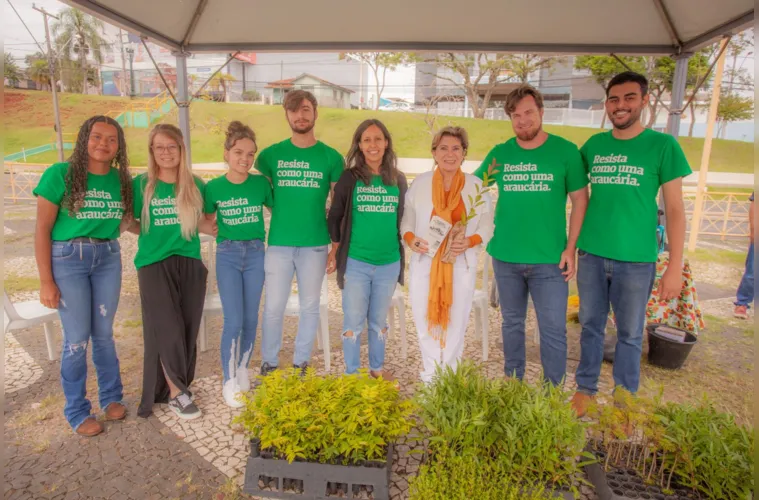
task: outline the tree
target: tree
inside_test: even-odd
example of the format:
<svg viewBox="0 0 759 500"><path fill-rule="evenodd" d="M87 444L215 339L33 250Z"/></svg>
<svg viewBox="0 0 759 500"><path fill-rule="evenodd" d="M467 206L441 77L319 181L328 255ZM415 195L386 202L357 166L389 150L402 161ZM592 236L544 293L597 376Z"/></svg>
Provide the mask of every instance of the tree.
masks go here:
<svg viewBox="0 0 759 500"><path fill-rule="evenodd" d="M57 49L65 58L71 61L78 60L79 66L79 75L83 93L87 93L87 82L91 80L88 68L87 57L91 55L94 60L99 64L103 63L102 49L108 46L101 34L105 31L104 23L100 20L73 8L65 8L59 14L59 19L51 26Z"/></svg>
<svg viewBox="0 0 759 500"><path fill-rule="evenodd" d="M37 87L42 90L50 88L50 70L48 60L44 59L34 59L31 63L27 70L28 77L33 81L34 81Z"/></svg>
<svg viewBox="0 0 759 500"><path fill-rule="evenodd" d="M513 55L505 56L506 65L505 70L511 77L517 80L521 83L528 83L530 75L542 69L549 69L563 58L552 56L547 56L536 54L517 54Z"/></svg>
<svg viewBox="0 0 759 500"><path fill-rule="evenodd" d="M212 88L218 91L222 92L222 98L223 102L227 102L227 93L231 82L237 81L235 77L230 74L220 72L217 74L210 80L208 85Z"/></svg>
<svg viewBox="0 0 759 500"><path fill-rule="evenodd" d="M21 70L15 61L12 55L8 52L4 52L4 79L7 79L11 86L16 86L19 82L23 75Z"/></svg>
<svg viewBox="0 0 759 500"><path fill-rule="evenodd" d="M400 65L408 61L409 57L405 53L379 52L355 52L353 53L344 53L340 54L340 59L350 59L365 63L369 66L372 71L374 77L377 96L374 106L375 111L379 108L381 96L385 88L386 76L387 70L394 71Z"/></svg>
<svg viewBox="0 0 759 500"><path fill-rule="evenodd" d="M628 70L620 61L613 57L609 56L579 56L575 58L574 65L575 69L589 71L596 82L605 90L608 85L609 81L617 74ZM644 72L644 62L642 57L620 57L628 66L640 72ZM605 128L606 115L605 111L602 117L601 128Z"/></svg>
<svg viewBox="0 0 759 500"><path fill-rule="evenodd" d="M717 137L724 133L727 126L730 122L749 120L753 119L754 115L754 102L752 98L734 93L730 93L725 89L720 97L717 112Z"/></svg>
<svg viewBox="0 0 759 500"><path fill-rule="evenodd" d="M459 89L466 95L475 119L483 119L493 92L501 76L507 69L511 63L511 56L504 54L473 53L459 54L449 52L437 54L429 58L414 54L410 55L410 59L417 63L426 62L432 62L441 68L449 71L450 76L442 75L438 72L428 74L453 85Z"/></svg>

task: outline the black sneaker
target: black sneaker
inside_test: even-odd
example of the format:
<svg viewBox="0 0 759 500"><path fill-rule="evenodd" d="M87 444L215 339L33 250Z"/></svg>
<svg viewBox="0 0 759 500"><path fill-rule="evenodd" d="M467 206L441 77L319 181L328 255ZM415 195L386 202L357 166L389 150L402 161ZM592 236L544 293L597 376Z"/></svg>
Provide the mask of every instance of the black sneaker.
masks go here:
<svg viewBox="0 0 759 500"><path fill-rule="evenodd" d="M192 401L187 393L183 392L176 397L170 400L168 404L178 417L189 420L195 419L200 417L201 413L197 406Z"/></svg>
<svg viewBox="0 0 759 500"><path fill-rule="evenodd" d="M300 370L300 375L301 377L305 375L308 367L308 362L303 362L303 363L299 365L293 364L293 368L297 370Z"/></svg>
<svg viewBox="0 0 759 500"><path fill-rule="evenodd" d="M264 362L261 367L260 372L261 376L265 376L267 375L278 368L277 366L272 366L268 363Z"/></svg>

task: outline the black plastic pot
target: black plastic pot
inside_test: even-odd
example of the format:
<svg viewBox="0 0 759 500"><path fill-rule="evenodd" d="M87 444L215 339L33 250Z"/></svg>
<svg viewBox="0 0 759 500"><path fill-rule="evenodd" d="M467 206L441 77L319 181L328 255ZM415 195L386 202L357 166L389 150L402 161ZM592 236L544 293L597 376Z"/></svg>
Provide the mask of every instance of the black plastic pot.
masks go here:
<svg viewBox="0 0 759 500"><path fill-rule="evenodd" d="M646 327L648 338L649 349L648 354L648 362L653 365L668 369L677 369L681 368L697 341L697 337L684 329L672 328L685 333L685 338L683 342L674 341L657 334L655 330L662 325L656 324L648 324Z"/></svg>

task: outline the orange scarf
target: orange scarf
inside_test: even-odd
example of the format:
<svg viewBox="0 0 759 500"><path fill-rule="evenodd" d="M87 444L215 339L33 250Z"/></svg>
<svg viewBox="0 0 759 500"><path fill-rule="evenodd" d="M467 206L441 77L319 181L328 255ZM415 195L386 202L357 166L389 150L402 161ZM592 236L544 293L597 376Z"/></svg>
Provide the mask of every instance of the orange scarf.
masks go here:
<svg viewBox="0 0 759 500"><path fill-rule="evenodd" d="M450 318L450 309L453 298L453 264L442 262L442 254L449 236L447 235L434 257L431 266L427 316L429 333L435 340L439 340L442 348L446 346L446 333ZM461 193L465 183L465 176L460 169L455 175L451 183L450 190L446 193L442 174L438 168L433 172L432 189L433 214L452 224L452 213L460 202Z"/></svg>

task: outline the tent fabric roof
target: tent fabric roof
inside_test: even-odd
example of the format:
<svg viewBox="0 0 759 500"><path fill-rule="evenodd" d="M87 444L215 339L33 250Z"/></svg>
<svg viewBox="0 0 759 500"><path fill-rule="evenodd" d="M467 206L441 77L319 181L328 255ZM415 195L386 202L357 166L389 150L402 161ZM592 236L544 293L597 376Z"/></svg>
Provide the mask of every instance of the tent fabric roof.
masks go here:
<svg viewBox="0 0 759 500"><path fill-rule="evenodd" d="M754 18L754 1L750 0L474 0L452 3L435 0L384 0L381 6L382 16L377 15L377 4L343 0L322 0L318 2L288 2L269 0L62 0L102 19L149 38L153 42L174 50L190 52L392 50L519 52L580 54L589 53L648 54L668 55L697 50L725 34L738 32L750 26Z"/></svg>

